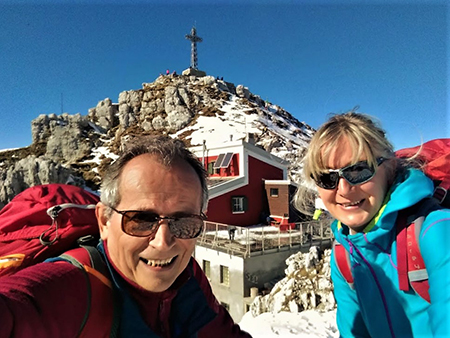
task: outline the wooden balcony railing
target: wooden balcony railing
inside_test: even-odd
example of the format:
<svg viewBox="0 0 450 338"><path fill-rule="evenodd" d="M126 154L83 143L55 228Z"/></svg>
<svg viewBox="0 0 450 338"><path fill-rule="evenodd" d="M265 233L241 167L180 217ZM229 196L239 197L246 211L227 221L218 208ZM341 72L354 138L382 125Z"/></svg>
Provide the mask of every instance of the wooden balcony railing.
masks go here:
<svg viewBox="0 0 450 338"><path fill-rule="evenodd" d="M265 225L246 227L232 226L215 222L205 221L205 227L198 239L197 245L211 248L244 258L276 251L290 249L294 247L310 246L315 245L319 246L331 244L332 239L333 239L329 220L295 223L294 229L281 230L279 227Z"/></svg>

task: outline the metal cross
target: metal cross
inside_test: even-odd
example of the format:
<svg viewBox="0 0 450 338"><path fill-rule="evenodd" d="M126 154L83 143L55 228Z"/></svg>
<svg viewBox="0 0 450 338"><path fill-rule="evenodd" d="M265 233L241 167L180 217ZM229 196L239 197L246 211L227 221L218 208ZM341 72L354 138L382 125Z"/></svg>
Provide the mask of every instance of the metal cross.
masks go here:
<svg viewBox="0 0 450 338"><path fill-rule="evenodd" d="M185 38L191 41L191 62L190 67L194 69L198 69L198 65L197 46L197 42L202 42L203 39L196 35L196 29L194 25L191 30L191 34L189 34L185 35Z"/></svg>

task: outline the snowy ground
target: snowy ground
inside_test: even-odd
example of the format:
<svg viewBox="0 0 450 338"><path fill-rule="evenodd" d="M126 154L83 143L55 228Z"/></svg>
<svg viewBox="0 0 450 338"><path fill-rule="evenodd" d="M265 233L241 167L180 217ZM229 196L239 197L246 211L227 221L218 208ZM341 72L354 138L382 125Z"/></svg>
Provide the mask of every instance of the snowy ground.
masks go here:
<svg viewBox="0 0 450 338"><path fill-rule="evenodd" d="M262 338L307 337L334 338L340 337L336 325L336 311L321 313L311 310L298 313L281 312L277 314L265 313L253 318L250 312L246 313L239 324L241 328L251 334L253 338Z"/></svg>

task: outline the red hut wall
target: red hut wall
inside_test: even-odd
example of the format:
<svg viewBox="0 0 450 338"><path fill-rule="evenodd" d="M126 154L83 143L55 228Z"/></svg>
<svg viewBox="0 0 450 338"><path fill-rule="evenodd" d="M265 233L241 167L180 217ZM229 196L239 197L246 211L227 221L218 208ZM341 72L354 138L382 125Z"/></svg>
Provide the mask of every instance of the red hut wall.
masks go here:
<svg viewBox="0 0 450 338"><path fill-rule="evenodd" d="M248 172L249 177L248 184L245 186L210 200L208 208L208 219L211 221L225 224L229 224L241 226L247 226L261 223L261 215L266 207L266 194L263 179L270 180L280 180L284 179L283 174L283 170L250 156L249 155L248 160L249 171ZM247 200L247 210L242 213L232 213L232 197L237 197L244 196Z"/></svg>

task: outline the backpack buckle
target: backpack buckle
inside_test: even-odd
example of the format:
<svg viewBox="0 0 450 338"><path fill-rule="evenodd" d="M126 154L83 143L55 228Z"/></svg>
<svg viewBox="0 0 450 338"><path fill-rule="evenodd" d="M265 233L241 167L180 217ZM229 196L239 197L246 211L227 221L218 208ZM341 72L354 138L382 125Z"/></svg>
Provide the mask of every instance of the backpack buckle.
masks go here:
<svg viewBox="0 0 450 338"><path fill-rule="evenodd" d="M63 208L62 209L61 205L56 205L47 209L47 214L54 220L56 219Z"/></svg>
<svg viewBox="0 0 450 338"><path fill-rule="evenodd" d="M86 235L77 239L77 244L81 246L85 245L89 245L94 246L97 244L98 240L97 238L96 238L92 235Z"/></svg>
<svg viewBox="0 0 450 338"><path fill-rule="evenodd" d="M434 191L433 197L437 199L440 205L441 204L442 204L445 199L446 199L447 195L447 189L444 188L440 186L437 186Z"/></svg>

